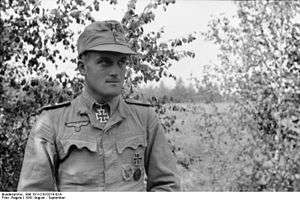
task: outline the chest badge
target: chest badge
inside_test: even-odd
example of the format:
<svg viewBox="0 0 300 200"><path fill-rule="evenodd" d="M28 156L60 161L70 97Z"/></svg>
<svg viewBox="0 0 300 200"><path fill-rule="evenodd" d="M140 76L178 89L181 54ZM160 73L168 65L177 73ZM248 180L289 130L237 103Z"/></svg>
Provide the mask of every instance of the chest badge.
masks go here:
<svg viewBox="0 0 300 200"><path fill-rule="evenodd" d="M96 119L100 121L101 123L105 123L107 122L109 118L109 114L108 113L104 108L100 107L101 108L97 108L96 113Z"/></svg>
<svg viewBox="0 0 300 200"><path fill-rule="evenodd" d="M65 125L67 127L73 127L76 132L79 132L80 131L82 126L86 126L89 125L90 121L77 121L73 122L66 122Z"/></svg>
<svg viewBox="0 0 300 200"><path fill-rule="evenodd" d="M134 159L134 164L136 167L140 166L142 161L142 156L141 158L140 153L135 153L134 156L133 161Z"/></svg>
<svg viewBox="0 0 300 200"><path fill-rule="evenodd" d="M122 175L124 180L127 181L128 181L132 178L133 174L133 169L131 165L127 164L126 164L122 166Z"/></svg>

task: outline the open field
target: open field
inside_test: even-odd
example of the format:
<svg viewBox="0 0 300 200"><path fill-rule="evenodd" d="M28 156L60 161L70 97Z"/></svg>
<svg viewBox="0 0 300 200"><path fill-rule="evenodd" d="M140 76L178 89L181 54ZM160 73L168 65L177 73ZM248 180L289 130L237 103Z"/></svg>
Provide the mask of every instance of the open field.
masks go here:
<svg viewBox="0 0 300 200"><path fill-rule="evenodd" d="M234 191L239 189L237 184L242 173L247 174L251 174L251 159L244 153L251 141L251 134L246 121L241 119L242 115L231 109L233 105L224 103L214 105L202 104L170 104L163 106L167 109L165 114L161 116L163 121L166 116L176 117L175 122L169 131L167 131L167 136L172 145L172 149L177 158L178 168L180 172L182 188L185 191Z"/></svg>

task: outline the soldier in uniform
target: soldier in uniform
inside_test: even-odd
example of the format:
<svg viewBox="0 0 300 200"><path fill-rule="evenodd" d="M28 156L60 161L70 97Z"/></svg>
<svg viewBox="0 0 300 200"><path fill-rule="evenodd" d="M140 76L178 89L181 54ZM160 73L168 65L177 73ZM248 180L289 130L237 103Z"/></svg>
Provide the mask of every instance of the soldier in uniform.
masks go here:
<svg viewBox="0 0 300 200"><path fill-rule="evenodd" d="M52 106L44 107L42 112L30 134L28 139L18 186L18 191L176 191L180 189L179 179L176 170L176 164L165 137L159 120L150 105L122 98L121 91L124 81L126 67L129 56L136 53L129 46L120 23L116 21L97 21L86 27L78 40L77 47L79 56L78 63L78 69L85 79L85 85L83 91L78 97L71 101Z"/></svg>

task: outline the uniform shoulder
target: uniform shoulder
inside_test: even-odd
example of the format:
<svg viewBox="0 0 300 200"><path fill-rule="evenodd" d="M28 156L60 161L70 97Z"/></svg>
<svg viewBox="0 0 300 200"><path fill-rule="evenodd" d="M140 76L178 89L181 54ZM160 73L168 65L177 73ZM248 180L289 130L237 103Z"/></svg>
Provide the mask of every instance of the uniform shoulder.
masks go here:
<svg viewBox="0 0 300 200"><path fill-rule="evenodd" d="M53 110L56 109L69 106L71 105L71 102L69 101L64 102L55 104L53 104L44 106L39 109L38 113L41 113L43 111Z"/></svg>
<svg viewBox="0 0 300 200"><path fill-rule="evenodd" d="M129 98L125 98L127 99L124 99L125 103L133 105L148 107L152 107L154 106L150 103L146 101L137 100Z"/></svg>

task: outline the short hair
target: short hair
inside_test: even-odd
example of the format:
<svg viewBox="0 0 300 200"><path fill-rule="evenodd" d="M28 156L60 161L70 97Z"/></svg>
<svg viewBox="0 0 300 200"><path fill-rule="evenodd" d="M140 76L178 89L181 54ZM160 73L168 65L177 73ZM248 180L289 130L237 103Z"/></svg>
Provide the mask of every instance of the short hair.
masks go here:
<svg viewBox="0 0 300 200"><path fill-rule="evenodd" d="M78 60L81 60L85 62L88 58L89 56L89 51L86 51L84 52L78 56Z"/></svg>

